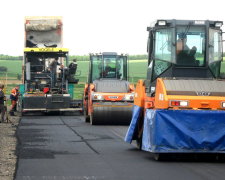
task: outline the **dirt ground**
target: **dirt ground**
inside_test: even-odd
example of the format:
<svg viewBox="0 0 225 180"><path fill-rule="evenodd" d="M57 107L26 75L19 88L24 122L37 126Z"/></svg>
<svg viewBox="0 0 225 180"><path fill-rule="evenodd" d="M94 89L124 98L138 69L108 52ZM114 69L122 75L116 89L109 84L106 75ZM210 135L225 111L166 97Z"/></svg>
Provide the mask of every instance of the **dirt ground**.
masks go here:
<svg viewBox="0 0 225 180"><path fill-rule="evenodd" d="M9 117L10 122L7 123L7 122L0 123L0 179L3 180L12 180L14 179L14 175L16 168L17 159L16 152L17 139L16 138L16 129L19 122L20 117L18 115L16 116Z"/></svg>

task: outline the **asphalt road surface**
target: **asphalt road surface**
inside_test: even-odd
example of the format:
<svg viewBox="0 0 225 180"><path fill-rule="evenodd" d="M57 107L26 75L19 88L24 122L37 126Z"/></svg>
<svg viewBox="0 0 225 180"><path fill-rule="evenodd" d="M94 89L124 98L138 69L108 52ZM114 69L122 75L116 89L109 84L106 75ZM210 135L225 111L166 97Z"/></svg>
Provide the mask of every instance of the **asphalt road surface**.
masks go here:
<svg viewBox="0 0 225 180"><path fill-rule="evenodd" d="M83 116L24 116L21 121L17 133L19 142L17 150L19 157L15 179L18 180L95 180L159 180L196 180L220 180L225 179L225 162L217 161L213 159L205 159L185 158L180 160L174 159L160 162L154 160L151 153L140 151L132 144L128 144L123 141L127 128L126 126L92 126L84 122Z"/></svg>

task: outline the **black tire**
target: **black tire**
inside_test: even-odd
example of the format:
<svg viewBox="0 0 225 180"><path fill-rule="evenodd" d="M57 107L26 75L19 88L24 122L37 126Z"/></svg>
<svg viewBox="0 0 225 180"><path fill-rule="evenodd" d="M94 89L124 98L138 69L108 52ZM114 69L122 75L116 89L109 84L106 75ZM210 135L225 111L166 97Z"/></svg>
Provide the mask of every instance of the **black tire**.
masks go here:
<svg viewBox="0 0 225 180"><path fill-rule="evenodd" d="M88 106L87 108L85 107L84 106L84 102L83 104L83 113L85 122L89 123L90 121L90 116L88 114L88 109L87 111Z"/></svg>
<svg viewBox="0 0 225 180"><path fill-rule="evenodd" d="M155 153L153 154L154 160L159 161L160 161L160 154L159 153Z"/></svg>
<svg viewBox="0 0 225 180"><path fill-rule="evenodd" d="M99 123L97 119L95 118L93 113L91 113L90 118L90 124L93 125L99 125Z"/></svg>
<svg viewBox="0 0 225 180"><path fill-rule="evenodd" d="M139 150L142 150L142 144L143 130L143 124L144 118L142 114L139 118L139 119L137 127L137 137L136 141L137 147Z"/></svg>
<svg viewBox="0 0 225 180"><path fill-rule="evenodd" d="M167 154L163 153L154 153L153 156L156 161L162 161L166 160L167 156Z"/></svg>
<svg viewBox="0 0 225 180"><path fill-rule="evenodd" d="M142 134L141 137L137 137L136 142L137 148L140 150L142 150Z"/></svg>
<svg viewBox="0 0 225 180"><path fill-rule="evenodd" d="M225 154L217 154L216 160L220 162L225 162Z"/></svg>
<svg viewBox="0 0 225 180"><path fill-rule="evenodd" d="M93 117L93 113L91 113L90 118L90 123L91 125L95 125L95 119Z"/></svg>
<svg viewBox="0 0 225 180"><path fill-rule="evenodd" d="M90 118L90 124L93 125L94 125L93 122L93 115L91 113Z"/></svg>
<svg viewBox="0 0 225 180"><path fill-rule="evenodd" d="M87 123L91 122L90 121L90 117L87 112L85 108L84 107L83 113L86 124Z"/></svg>
<svg viewBox="0 0 225 180"><path fill-rule="evenodd" d="M82 110L83 108L83 113L86 124L87 123L91 122L90 121L90 116L88 114L88 99L87 94L83 100L83 106ZM86 107L84 106L85 102L86 100Z"/></svg>

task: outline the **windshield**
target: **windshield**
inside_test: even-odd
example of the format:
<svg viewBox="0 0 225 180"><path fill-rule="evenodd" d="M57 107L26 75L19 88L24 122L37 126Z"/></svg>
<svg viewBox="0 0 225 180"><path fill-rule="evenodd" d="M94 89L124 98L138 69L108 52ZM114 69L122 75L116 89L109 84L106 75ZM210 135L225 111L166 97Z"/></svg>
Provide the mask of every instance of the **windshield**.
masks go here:
<svg viewBox="0 0 225 180"><path fill-rule="evenodd" d="M177 65L182 66L205 66L205 29L204 27L184 26L179 26L177 27L176 38L176 49L177 61Z"/></svg>
<svg viewBox="0 0 225 180"><path fill-rule="evenodd" d="M172 42L173 36L173 29L171 28L167 29L158 29L155 34L155 46L154 55L155 57L153 79L155 79L159 76L170 67L171 64L174 60L174 47Z"/></svg>
<svg viewBox="0 0 225 180"><path fill-rule="evenodd" d="M126 56L108 55L96 55L98 56L93 56L91 57L92 69L91 75L92 75L91 81L93 82L94 80L102 78L109 78L122 79L126 80L127 78L127 58Z"/></svg>

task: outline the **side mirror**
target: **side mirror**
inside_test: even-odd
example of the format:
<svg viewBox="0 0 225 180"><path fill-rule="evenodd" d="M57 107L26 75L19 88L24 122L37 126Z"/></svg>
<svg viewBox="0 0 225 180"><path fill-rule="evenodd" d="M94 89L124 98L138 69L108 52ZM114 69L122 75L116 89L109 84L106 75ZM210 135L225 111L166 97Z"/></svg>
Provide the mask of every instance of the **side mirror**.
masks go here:
<svg viewBox="0 0 225 180"><path fill-rule="evenodd" d="M222 46L225 41L225 40L224 37L223 39L224 35L225 32L222 32ZM224 60L223 61L224 53L225 52L222 52L222 63ZM225 78L221 78L224 79L225 79ZM222 49L222 51L223 51L223 50Z"/></svg>
<svg viewBox="0 0 225 180"><path fill-rule="evenodd" d="M223 37L224 37L225 32L222 32L222 42L224 42L225 40Z"/></svg>

